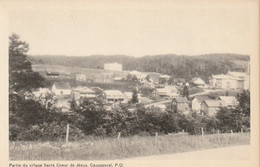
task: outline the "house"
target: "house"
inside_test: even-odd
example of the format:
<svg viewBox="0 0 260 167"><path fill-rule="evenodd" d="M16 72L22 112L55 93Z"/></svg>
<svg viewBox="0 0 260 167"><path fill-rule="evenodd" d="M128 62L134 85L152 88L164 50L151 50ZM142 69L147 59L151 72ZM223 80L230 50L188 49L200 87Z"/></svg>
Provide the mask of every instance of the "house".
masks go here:
<svg viewBox="0 0 260 167"><path fill-rule="evenodd" d="M109 104L120 103L126 103L125 95L120 91L118 90L105 90L100 96L103 101Z"/></svg>
<svg viewBox="0 0 260 167"><path fill-rule="evenodd" d="M125 98L127 102L131 101L132 99L132 97L133 93L131 92L124 92ZM138 99L138 103L141 103L141 95L139 94L137 94Z"/></svg>
<svg viewBox="0 0 260 167"><path fill-rule="evenodd" d="M95 92L87 87L85 87L79 86L81 87L77 87L73 89L72 90L72 98L73 96L75 100L77 100L81 98L81 97L88 98L92 99L96 97L96 96Z"/></svg>
<svg viewBox="0 0 260 167"><path fill-rule="evenodd" d="M105 71L106 70L115 71L122 71L122 64L116 63L105 63L104 66Z"/></svg>
<svg viewBox="0 0 260 167"><path fill-rule="evenodd" d="M212 99L207 96L196 96L192 101L192 110L198 113L198 114L201 113L201 103L205 100L210 100Z"/></svg>
<svg viewBox="0 0 260 167"><path fill-rule="evenodd" d="M226 107L226 105L224 101L222 100L204 100L201 105L201 114L204 115L213 116L219 111L221 107Z"/></svg>
<svg viewBox="0 0 260 167"><path fill-rule="evenodd" d="M59 78L60 76L61 75L57 72L48 72L46 73L47 77L52 78Z"/></svg>
<svg viewBox="0 0 260 167"><path fill-rule="evenodd" d="M108 73L104 73L96 74L94 78L94 82L99 83L113 83L114 79L114 73L110 72L106 72Z"/></svg>
<svg viewBox="0 0 260 167"><path fill-rule="evenodd" d="M190 81L191 84L197 87L203 87L205 84L204 80L200 79L202 78L196 77L194 78Z"/></svg>
<svg viewBox="0 0 260 167"><path fill-rule="evenodd" d="M239 106L239 103L237 99L235 98L237 97L231 96L220 96L215 100L221 100L225 102L226 106L232 108L237 106L238 104Z"/></svg>
<svg viewBox="0 0 260 167"><path fill-rule="evenodd" d="M176 111L180 111L184 113L185 114L191 113L190 112L189 102L188 99L185 97L177 97L173 98L172 102L173 106L178 110Z"/></svg>
<svg viewBox="0 0 260 167"><path fill-rule="evenodd" d="M245 90L249 89L250 85L249 79L250 79L249 75L247 73L235 72L228 72L225 76L224 74L216 75L212 75L209 79L209 83L210 87L216 88L227 89L245 89Z"/></svg>
<svg viewBox="0 0 260 167"><path fill-rule="evenodd" d="M155 89L154 93L155 97L165 98L170 97L170 98L177 97L181 94L180 93L175 86L166 86L163 88L159 88Z"/></svg>
<svg viewBox="0 0 260 167"><path fill-rule="evenodd" d="M241 72L235 72L230 71L226 74L237 78L238 83L237 84L237 88L239 89L243 89L248 90L250 86L250 77L249 73Z"/></svg>
<svg viewBox="0 0 260 167"><path fill-rule="evenodd" d="M87 79L85 74L76 74L76 81L86 81L86 79Z"/></svg>
<svg viewBox="0 0 260 167"><path fill-rule="evenodd" d="M62 96L70 96L71 94L71 87L69 82L55 82L52 87L51 89L53 93L55 93L58 97L59 95Z"/></svg>
<svg viewBox="0 0 260 167"><path fill-rule="evenodd" d="M171 77L168 75L162 75L160 76L159 77L159 84L167 84L169 81Z"/></svg>

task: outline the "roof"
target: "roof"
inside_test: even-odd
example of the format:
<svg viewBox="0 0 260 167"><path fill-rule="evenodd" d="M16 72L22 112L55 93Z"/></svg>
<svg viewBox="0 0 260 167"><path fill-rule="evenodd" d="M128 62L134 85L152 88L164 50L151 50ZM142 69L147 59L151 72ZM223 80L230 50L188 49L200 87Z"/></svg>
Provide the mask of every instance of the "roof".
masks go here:
<svg viewBox="0 0 260 167"><path fill-rule="evenodd" d="M172 78L168 75L162 75L160 76L158 77L160 78Z"/></svg>
<svg viewBox="0 0 260 167"><path fill-rule="evenodd" d="M131 71L130 74L133 75L141 75L141 73L137 71Z"/></svg>
<svg viewBox="0 0 260 167"><path fill-rule="evenodd" d="M188 99L185 97L175 97L177 98L173 98L175 99L177 103L189 103Z"/></svg>
<svg viewBox="0 0 260 167"><path fill-rule="evenodd" d="M219 75L212 75L212 78L219 79L228 79L230 77L227 75L221 74Z"/></svg>
<svg viewBox="0 0 260 167"><path fill-rule="evenodd" d="M207 96L197 96L193 99L197 99L199 103L201 103L205 100L209 100L212 99Z"/></svg>
<svg viewBox="0 0 260 167"><path fill-rule="evenodd" d="M207 106L212 107L217 107L226 106L225 102L222 100L204 100L203 103L205 103Z"/></svg>
<svg viewBox="0 0 260 167"><path fill-rule="evenodd" d="M87 87L85 87L79 86L81 87L77 87L72 90L77 91L81 93L95 93L95 92Z"/></svg>
<svg viewBox="0 0 260 167"><path fill-rule="evenodd" d="M104 65L122 65L122 64L115 62L113 63L104 63Z"/></svg>
<svg viewBox="0 0 260 167"><path fill-rule="evenodd" d="M68 82L55 82L54 84L57 90L58 89L71 89L70 83Z"/></svg>
<svg viewBox="0 0 260 167"><path fill-rule="evenodd" d="M227 75L223 74L217 75L212 75L212 78L219 79L227 79L240 80L244 80L244 79L247 75L246 73L238 72L228 72Z"/></svg>
<svg viewBox="0 0 260 167"><path fill-rule="evenodd" d="M228 74L229 75L231 75L237 77L243 77L247 75L246 73L242 72L233 72L229 71Z"/></svg>
<svg viewBox="0 0 260 167"><path fill-rule="evenodd" d="M192 79L191 82L198 85L205 84L205 82L200 78L196 77Z"/></svg>
<svg viewBox="0 0 260 167"><path fill-rule="evenodd" d="M237 99L233 96L220 96L216 99L224 101L226 104L238 104L238 103Z"/></svg>
<svg viewBox="0 0 260 167"><path fill-rule="evenodd" d="M107 98L125 98L125 96L121 91L117 90L105 90L104 93L106 94Z"/></svg>
<svg viewBox="0 0 260 167"><path fill-rule="evenodd" d="M153 102L153 100L146 97L140 97L141 103L145 104L149 104L149 103Z"/></svg>

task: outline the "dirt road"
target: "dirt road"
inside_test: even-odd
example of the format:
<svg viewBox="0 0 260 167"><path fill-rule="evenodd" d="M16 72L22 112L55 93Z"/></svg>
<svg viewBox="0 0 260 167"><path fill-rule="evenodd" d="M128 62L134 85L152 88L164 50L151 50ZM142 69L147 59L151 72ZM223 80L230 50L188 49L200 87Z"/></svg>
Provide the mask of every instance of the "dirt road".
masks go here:
<svg viewBox="0 0 260 167"><path fill-rule="evenodd" d="M203 150L191 152L180 153L172 154L156 155L141 157L139 157L127 159L126 160L174 160L246 160L250 159L250 145L243 145L239 146L234 146L222 148L211 149L207 150Z"/></svg>

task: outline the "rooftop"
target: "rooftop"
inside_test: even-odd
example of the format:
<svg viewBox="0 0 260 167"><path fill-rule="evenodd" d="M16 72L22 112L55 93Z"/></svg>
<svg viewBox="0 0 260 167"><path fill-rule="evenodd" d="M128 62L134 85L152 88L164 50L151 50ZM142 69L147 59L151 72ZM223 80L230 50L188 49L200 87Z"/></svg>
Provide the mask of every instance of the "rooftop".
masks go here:
<svg viewBox="0 0 260 167"><path fill-rule="evenodd" d="M202 85L200 84L205 84L205 82L200 78L196 77L192 79L191 82L195 84Z"/></svg>
<svg viewBox="0 0 260 167"><path fill-rule="evenodd" d="M185 97L175 97L177 98L173 98L175 99L177 103L189 103L188 99Z"/></svg>
<svg viewBox="0 0 260 167"><path fill-rule="evenodd" d="M205 100L212 100L207 96L197 96L193 99L197 99L199 103L201 103Z"/></svg>
<svg viewBox="0 0 260 167"><path fill-rule="evenodd" d="M95 92L87 87L79 86L81 87L77 87L72 90L77 91L81 93L95 93Z"/></svg>
<svg viewBox="0 0 260 167"><path fill-rule="evenodd" d="M117 90L105 90L104 93L106 94L107 98L125 98L125 96L121 91Z"/></svg>
<svg viewBox="0 0 260 167"><path fill-rule="evenodd" d="M224 101L226 104L238 104L238 103L237 99L233 96L220 96L216 99Z"/></svg>
<svg viewBox="0 0 260 167"><path fill-rule="evenodd" d="M58 89L71 89L70 83L68 82L55 82L54 84L57 90Z"/></svg>
<svg viewBox="0 0 260 167"><path fill-rule="evenodd" d="M158 77L161 78L168 78L166 79L172 78L168 75L162 75Z"/></svg>
<svg viewBox="0 0 260 167"><path fill-rule="evenodd" d="M219 107L224 106L222 107L226 106L225 102L222 100L204 100L204 102L207 106L212 107Z"/></svg>

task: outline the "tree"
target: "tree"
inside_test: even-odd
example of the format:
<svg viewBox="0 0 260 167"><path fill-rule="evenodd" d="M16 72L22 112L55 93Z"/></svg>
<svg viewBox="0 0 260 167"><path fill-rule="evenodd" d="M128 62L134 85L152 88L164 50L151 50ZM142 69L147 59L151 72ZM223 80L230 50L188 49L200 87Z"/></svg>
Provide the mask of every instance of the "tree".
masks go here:
<svg viewBox="0 0 260 167"><path fill-rule="evenodd" d="M242 93L238 94L238 98L239 104L240 109L242 110L245 115L245 116L250 117L250 93L247 89L247 91L244 90Z"/></svg>
<svg viewBox="0 0 260 167"><path fill-rule="evenodd" d="M187 98L188 100L189 96L189 92L188 87L186 84L183 89L183 96Z"/></svg>
<svg viewBox="0 0 260 167"><path fill-rule="evenodd" d="M134 90L133 88L132 95L132 103L135 103L133 104L138 103L138 96L136 88Z"/></svg>
<svg viewBox="0 0 260 167"><path fill-rule="evenodd" d="M218 120L218 127L221 131L226 132L230 132L230 130L236 131L237 132L241 130L241 128L247 127L248 129L248 120L245 118L248 118L244 116L243 111L238 108L231 109L225 108L221 108L216 115L216 117Z"/></svg>
<svg viewBox="0 0 260 167"><path fill-rule="evenodd" d="M105 123L105 118L107 115L107 113L101 101L97 99L91 100L93 99L81 98L79 102L79 104L77 108L74 108L74 112L75 112L78 114L83 116L84 118L84 122L81 123L82 129L85 133L86 134L95 134L95 131L100 128L103 128L103 126Z"/></svg>
<svg viewBox="0 0 260 167"><path fill-rule="evenodd" d="M25 92L31 92L36 89L44 86L44 78L40 76L38 72L33 72L31 65L31 63L27 60L27 56L26 53L28 52L29 48L29 44L24 41L20 40L20 39L19 35L13 34L9 37L9 91L12 92L24 93Z"/></svg>

